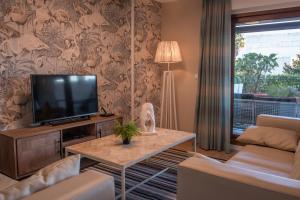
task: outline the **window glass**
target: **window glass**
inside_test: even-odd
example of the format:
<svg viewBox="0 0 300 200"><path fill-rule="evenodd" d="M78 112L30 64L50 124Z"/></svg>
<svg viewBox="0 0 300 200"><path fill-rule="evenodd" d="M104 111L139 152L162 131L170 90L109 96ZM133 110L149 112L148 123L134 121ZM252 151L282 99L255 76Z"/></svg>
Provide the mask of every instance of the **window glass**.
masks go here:
<svg viewBox="0 0 300 200"><path fill-rule="evenodd" d="M255 125L257 115L262 114L267 114L300 118L300 18L290 18L279 20L254 22L241 24L236 24L235 47L234 86L234 101L233 134L238 135L242 133L244 129L251 125Z"/></svg>

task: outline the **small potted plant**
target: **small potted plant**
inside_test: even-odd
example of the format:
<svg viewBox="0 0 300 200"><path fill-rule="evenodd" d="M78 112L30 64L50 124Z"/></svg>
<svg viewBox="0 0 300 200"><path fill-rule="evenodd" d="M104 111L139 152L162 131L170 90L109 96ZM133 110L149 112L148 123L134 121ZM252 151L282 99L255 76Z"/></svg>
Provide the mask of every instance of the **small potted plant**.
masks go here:
<svg viewBox="0 0 300 200"><path fill-rule="evenodd" d="M133 122L124 123L123 125L119 122L118 122L114 130L116 136L120 136L122 139L124 145L126 145L130 144L130 142L133 136L136 136L138 133L138 129L135 123Z"/></svg>

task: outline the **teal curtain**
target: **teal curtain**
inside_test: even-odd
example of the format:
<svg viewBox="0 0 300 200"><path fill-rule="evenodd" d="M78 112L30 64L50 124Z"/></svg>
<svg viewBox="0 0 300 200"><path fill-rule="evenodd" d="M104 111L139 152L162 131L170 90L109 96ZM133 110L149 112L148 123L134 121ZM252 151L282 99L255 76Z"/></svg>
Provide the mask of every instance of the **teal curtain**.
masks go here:
<svg viewBox="0 0 300 200"><path fill-rule="evenodd" d="M201 27L201 38L200 42L201 50L199 71L198 78L198 91L195 115L195 131L197 134L197 142L200 147L207 150L230 151L231 103L231 0L203 0Z"/></svg>

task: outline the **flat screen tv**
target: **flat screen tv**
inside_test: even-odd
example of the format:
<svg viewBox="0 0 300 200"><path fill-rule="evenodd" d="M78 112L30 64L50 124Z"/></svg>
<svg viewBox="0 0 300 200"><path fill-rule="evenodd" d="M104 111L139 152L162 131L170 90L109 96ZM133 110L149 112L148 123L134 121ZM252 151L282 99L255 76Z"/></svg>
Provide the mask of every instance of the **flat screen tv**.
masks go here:
<svg viewBox="0 0 300 200"><path fill-rule="evenodd" d="M93 115L98 112L97 76L93 75L31 75L31 81L33 112L33 122L42 124L62 120L78 117L83 117Z"/></svg>

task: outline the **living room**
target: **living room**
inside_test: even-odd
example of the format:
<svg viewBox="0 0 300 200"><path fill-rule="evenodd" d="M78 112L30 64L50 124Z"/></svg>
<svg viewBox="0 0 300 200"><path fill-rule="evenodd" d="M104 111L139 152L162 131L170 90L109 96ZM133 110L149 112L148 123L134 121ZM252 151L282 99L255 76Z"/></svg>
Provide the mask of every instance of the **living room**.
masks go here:
<svg viewBox="0 0 300 200"><path fill-rule="evenodd" d="M217 0L1 0L0 5L0 200L28 200L51 199L64 200L161 199L165 200L232 199L256 199L293 200L300 199L300 63L300 0L294 0Z"/></svg>

